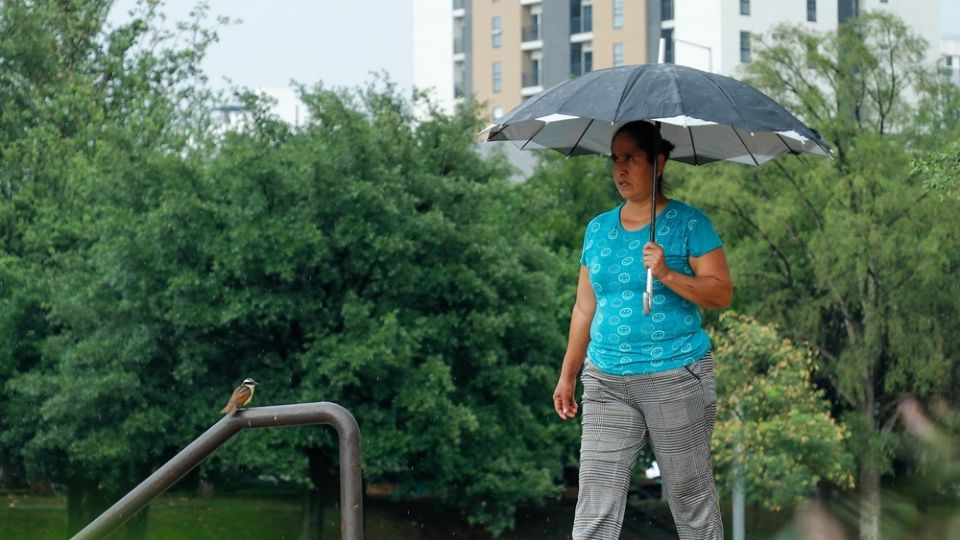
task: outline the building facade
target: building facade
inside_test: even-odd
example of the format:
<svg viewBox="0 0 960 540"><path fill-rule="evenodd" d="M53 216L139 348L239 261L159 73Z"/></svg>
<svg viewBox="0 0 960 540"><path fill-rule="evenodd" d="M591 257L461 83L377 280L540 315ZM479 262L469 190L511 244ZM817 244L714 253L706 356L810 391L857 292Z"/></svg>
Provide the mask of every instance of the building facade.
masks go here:
<svg viewBox="0 0 960 540"><path fill-rule="evenodd" d="M658 34L658 19L646 11L644 0L453 0L453 97L455 102L471 94L486 105L491 116L495 118L552 85L593 70L619 65L643 63L649 60L649 37Z"/></svg>
<svg viewBox="0 0 960 540"><path fill-rule="evenodd" d="M939 0L448 0L415 0L415 35L434 35L432 43L418 47L415 37L415 85L422 87L436 85L438 101L452 108L470 94L485 104L492 120L557 82L594 70L618 65L656 62L662 38L664 60L735 77L741 65L750 61L756 38L782 23L803 25L821 33L834 30L839 23L866 10L887 10L897 15L930 44L927 61L960 69L960 57L940 52L947 42L941 41ZM442 18L450 21L451 32L426 29ZM429 80L418 72L418 65L437 75ZM448 39L445 47L437 39Z"/></svg>
<svg viewBox="0 0 960 540"><path fill-rule="evenodd" d="M779 24L801 25L818 32L828 32L836 29L838 24L866 10L882 10L894 13L930 44L926 60L932 65L940 58L940 41L939 0L711 0L707 1L659 0L661 7L661 34L666 44L666 61L689 66L730 76L736 76L741 65L750 61L756 37L769 32Z"/></svg>

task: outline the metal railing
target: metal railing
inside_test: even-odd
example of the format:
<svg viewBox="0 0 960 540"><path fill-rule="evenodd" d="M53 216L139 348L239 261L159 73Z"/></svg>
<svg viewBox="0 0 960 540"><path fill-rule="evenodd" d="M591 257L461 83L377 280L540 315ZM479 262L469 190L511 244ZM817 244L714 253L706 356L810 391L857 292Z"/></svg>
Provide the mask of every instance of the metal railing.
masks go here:
<svg viewBox="0 0 960 540"><path fill-rule="evenodd" d="M243 429L254 428L331 424L336 430L339 437L341 537L350 540L363 540L362 477L360 466L360 432L356 420L348 410L337 404L328 402L316 402L245 409L224 417L73 537L72 540L100 539L111 533L192 470L221 445Z"/></svg>

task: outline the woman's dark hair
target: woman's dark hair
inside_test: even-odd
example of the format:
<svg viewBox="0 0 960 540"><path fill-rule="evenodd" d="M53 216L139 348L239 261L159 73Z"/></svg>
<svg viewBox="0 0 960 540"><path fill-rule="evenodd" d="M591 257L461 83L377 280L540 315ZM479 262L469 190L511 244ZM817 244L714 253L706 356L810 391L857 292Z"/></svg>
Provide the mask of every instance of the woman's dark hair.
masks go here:
<svg viewBox="0 0 960 540"><path fill-rule="evenodd" d="M611 147L614 139L621 134L629 135L636 145L644 152L648 161L651 165L655 162L653 157L655 152L654 147L657 134L657 129L655 125L645 121L634 121L625 124L618 129L611 140ZM675 147L672 143L660 137L660 154L664 155L665 159L669 159L670 154Z"/></svg>
<svg viewBox="0 0 960 540"><path fill-rule="evenodd" d="M639 149L643 151L649 164L653 165L654 161L655 145L655 139L658 135L656 126L650 122L642 121L633 121L625 124L618 129L611 140L611 147L612 149L613 140L623 133L632 139ZM672 143L661 137L659 145L659 153L664 156L665 160L669 158L670 154L675 147ZM663 177L662 168L658 173L658 195L663 195L666 186Z"/></svg>

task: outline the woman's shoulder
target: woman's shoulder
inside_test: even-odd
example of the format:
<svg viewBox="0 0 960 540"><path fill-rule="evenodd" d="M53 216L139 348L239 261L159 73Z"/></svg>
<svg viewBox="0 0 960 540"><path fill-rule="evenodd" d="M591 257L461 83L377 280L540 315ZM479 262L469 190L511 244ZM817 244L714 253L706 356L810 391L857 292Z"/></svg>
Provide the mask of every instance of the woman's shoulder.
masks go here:
<svg viewBox="0 0 960 540"><path fill-rule="evenodd" d="M619 213L620 205L619 205L611 209L603 212L593 217L587 225L588 230L596 230L602 227L604 227L613 223L619 218Z"/></svg>
<svg viewBox="0 0 960 540"><path fill-rule="evenodd" d="M707 214L699 208L691 204L675 199L671 199L671 209L676 210L678 216L681 216L688 219L693 218L697 219L702 218L707 218Z"/></svg>

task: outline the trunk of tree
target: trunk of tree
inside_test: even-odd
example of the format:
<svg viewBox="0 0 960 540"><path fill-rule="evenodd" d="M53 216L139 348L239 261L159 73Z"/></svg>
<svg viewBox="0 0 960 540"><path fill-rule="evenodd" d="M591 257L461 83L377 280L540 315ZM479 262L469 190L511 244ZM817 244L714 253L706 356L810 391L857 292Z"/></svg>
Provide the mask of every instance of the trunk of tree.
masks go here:
<svg viewBox="0 0 960 540"><path fill-rule="evenodd" d="M71 537L86 525L83 505L84 489L81 481L67 481L67 538Z"/></svg>
<svg viewBox="0 0 960 540"><path fill-rule="evenodd" d="M880 491L880 474L876 469L868 464L862 464L859 472L860 498L859 536L860 540L879 540L879 527L881 496Z"/></svg>
<svg viewBox="0 0 960 540"><path fill-rule="evenodd" d="M864 455L860 455L859 488L859 540L879 540L879 526L881 497L880 490L880 473L873 461L874 457L866 450ZM864 421L875 431L875 398L873 380L868 377L866 381L866 391L863 409Z"/></svg>
<svg viewBox="0 0 960 540"><path fill-rule="evenodd" d="M198 495L201 498L206 499L214 497L215 493L215 485L212 481L205 479L199 480Z"/></svg>
<svg viewBox="0 0 960 540"><path fill-rule="evenodd" d="M299 540L322 540L324 528L324 511L327 506L339 501L339 486L336 478L329 474L329 467L324 467L324 459L330 459L330 454L318 448L307 449L309 476L314 486L305 493L303 505L303 518Z"/></svg>

